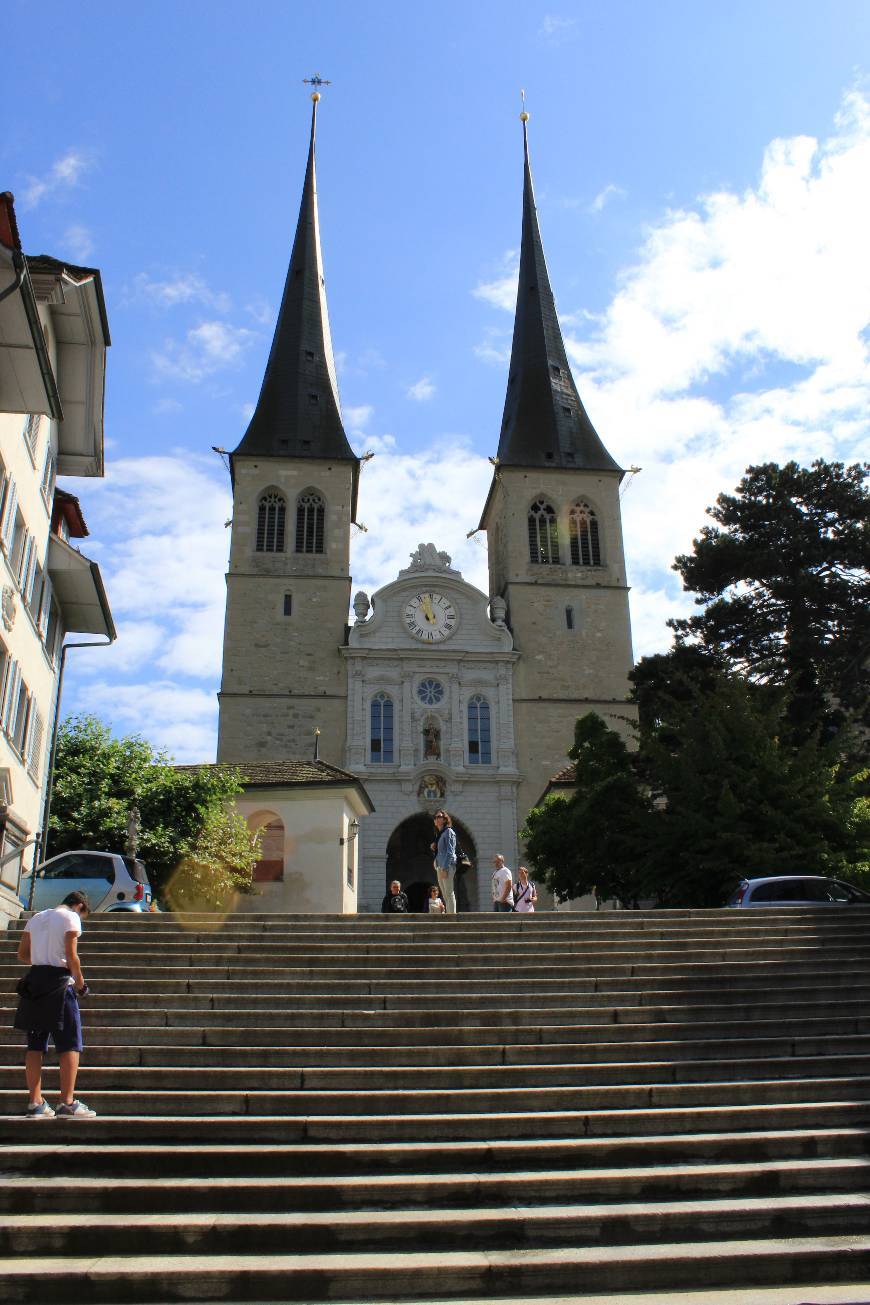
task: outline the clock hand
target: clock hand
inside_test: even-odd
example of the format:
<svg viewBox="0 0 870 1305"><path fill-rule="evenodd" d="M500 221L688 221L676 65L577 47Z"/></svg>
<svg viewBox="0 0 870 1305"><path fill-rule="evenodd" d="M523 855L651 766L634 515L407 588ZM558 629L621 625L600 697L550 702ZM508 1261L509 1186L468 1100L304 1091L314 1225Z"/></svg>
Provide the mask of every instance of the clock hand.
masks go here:
<svg viewBox="0 0 870 1305"><path fill-rule="evenodd" d="M431 602L431 598L427 595L423 595L422 602L423 609L427 620L430 624L434 624L436 619Z"/></svg>

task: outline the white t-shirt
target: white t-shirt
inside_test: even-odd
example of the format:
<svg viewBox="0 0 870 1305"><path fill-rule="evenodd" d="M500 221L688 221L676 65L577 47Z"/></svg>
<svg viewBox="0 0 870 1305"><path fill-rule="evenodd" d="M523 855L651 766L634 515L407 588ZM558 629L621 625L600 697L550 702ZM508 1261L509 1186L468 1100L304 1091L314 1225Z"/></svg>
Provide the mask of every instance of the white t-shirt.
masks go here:
<svg viewBox="0 0 870 1305"><path fill-rule="evenodd" d="M495 902L505 900L504 893L505 884L512 885L512 874L510 870L507 866L502 866L492 874L492 900ZM506 902L512 902L509 894Z"/></svg>
<svg viewBox="0 0 870 1305"><path fill-rule="evenodd" d="M31 935L31 964L66 967L65 936L69 932L80 936L82 930L81 919L78 913L65 906L59 906L38 913L26 924L25 931Z"/></svg>

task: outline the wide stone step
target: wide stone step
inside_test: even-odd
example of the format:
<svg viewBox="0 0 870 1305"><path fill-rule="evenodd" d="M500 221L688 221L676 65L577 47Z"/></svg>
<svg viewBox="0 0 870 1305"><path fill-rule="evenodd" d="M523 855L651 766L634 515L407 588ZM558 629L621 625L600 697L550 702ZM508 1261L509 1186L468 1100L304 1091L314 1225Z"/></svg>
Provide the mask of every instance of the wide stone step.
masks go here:
<svg viewBox="0 0 870 1305"><path fill-rule="evenodd" d="M281 1254L291 1243L305 1247L306 1253L400 1251L425 1254L435 1239L442 1250L489 1249L511 1251L520 1248L634 1244L663 1240L689 1242L774 1235L778 1238L860 1234L870 1229L870 1196L853 1193L829 1193L823 1205L812 1195L617 1204L518 1206L360 1211L219 1213L139 1214L133 1224L126 1214L113 1214L7 1215L0 1218L0 1256L100 1254L111 1244L114 1255L136 1255L145 1241L154 1255Z"/></svg>
<svg viewBox="0 0 870 1305"><path fill-rule="evenodd" d="M237 1045L190 1045L191 1031L173 1029L145 1030L151 1035L131 1045L132 1031L88 1027L87 1067L216 1068L251 1067L398 1067L605 1065L660 1061L670 1064L677 1075L677 1063L700 1061L789 1061L790 1066L806 1065L811 1058L870 1056L870 1034L847 1036L838 1035L797 1038L690 1039L635 1042L532 1043L478 1042L472 1044L368 1045L329 1046L312 1042L294 1046L258 1045L236 1038ZM14 1066L21 1056L21 1038L0 1043L0 1065Z"/></svg>
<svg viewBox="0 0 870 1305"><path fill-rule="evenodd" d="M3 1154L4 1174L68 1174L110 1177L142 1176L154 1168L162 1177L243 1176L311 1176L313 1165L319 1177L472 1171L485 1174L532 1166L538 1170L608 1168L778 1162L797 1160L801 1165L838 1158L864 1160L870 1157L870 1135L863 1127L791 1127L780 1130L752 1131L750 1119L744 1119L745 1131L542 1138L484 1137L479 1141L438 1139L434 1141L331 1142L320 1138L316 1146L278 1141L273 1134L276 1122L247 1119L189 1120L137 1119L133 1136L120 1119L89 1120L83 1144L65 1140L71 1135L19 1119L0 1120L4 1142L15 1135L22 1144L6 1144ZM231 1135L236 1141L214 1141ZM761 1111L762 1122L770 1111Z"/></svg>
<svg viewBox="0 0 870 1305"><path fill-rule="evenodd" d="M184 1092L245 1092L253 1086L258 1091L346 1093L363 1094L482 1091L515 1089L584 1088L615 1085L621 1091L655 1085L739 1084L743 1092L746 1081L782 1085L783 1080L847 1079L863 1095L870 1095L870 1057L854 1055L670 1062L666 1060L622 1062L607 1064L574 1063L507 1065L392 1066L379 1063L376 1053L367 1067L323 1067L314 1053L305 1066L268 1067L252 1057L246 1066L228 1067L216 1056L204 1082L202 1067L188 1065L158 1065L100 1066L89 1060L79 1072L78 1085L82 1092L107 1091L147 1092L171 1089ZM0 1065L0 1091L20 1085L21 1067L7 1063ZM45 1067L45 1082L49 1091L57 1081L58 1069L53 1065ZM533 1101L542 1100L539 1091Z"/></svg>
<svg viewBox="0 0 870 1305"><path fill-rule="evenodd" d="M515 981L515 971L481 968L452 971L443 976L410 968L405 972L385 971L365 977L351 970L335 970L333 975L282 968L259 973L243 966L215 971L192 961L190 966L164 967L150 965L147 979L131 978L131 967L95 967L84 961L92 994L96 997L140 995L143 1000L182 994L200 997L215 994L258 1000L275 996L326 997L350 1004L374 994L405 1000L438 998L439 994L466 1004L487 1000L496 986ZM564 972L542 968L523 969L523 982L544 1007L551 996L582 995L587 1004L618 1002L645 1004L689 999L694 1004L713 1001L723 992L723 976L706 974L628 975L611 978L570 973L567 966ZM749 1002L754 1000L837 1001L845 991L854 999L870 996L870 952L866 968L790 976L789 980L776 984L777 992L761 996L751 976L731 976L727 989L730 1002ZM0 984L10 992L21 971L18 965L4 975L0 966Z"/></svg>
<svg viewBox="0 0 870 1305"><path fill-rule="evenodd" d="M325 1055L338 1054L344 1048L362 1048L367 1056L370 1048L412 1054L420 1047L436 1045L452 1049L470 1050L497 1042L521 1054L525 1048L577 1044L593 1049L668 1044L670 1055L693 1058L692 1046L732 1045L748 1035L774 1039L780 1034L804 1054L813 1054L829 1034L860 1037L870 1033L870 1017L818 1018L767 1021L694 1023L578 1024L569 1019L555 1026L543 1012L539 1024L508 1028L480 1024L477 1020L454 1026L402 1028L400 1041L396 1023L388 1024L384 1015L375 1016L362 1024L354 1017L347 1024L337 1023L319 1023L316 1016L306 1022L303 1035L288 1039L286 1025L261 1024L252 1035L249 1025L197 1024L176 1023L173 1013L102 1010L97 1023L90 1010L86 1021L89 1043L128 1047L195 1045L203 1047L243 1048L264 1044L284 1050L285 1044L320 1047ZM10 1048L13 1059L21 1052L24 1036L11 1031L12 1013L11 1007L3 1046Z"/></svg>
<svg viewBox="0 0 870 1305"><path fill-rule="evenodd" d="M583 1086L379 1091L375 1100L350 1091L213 1090L208 1086L188 1091L156 1089L131 1091L88 1089L88 1104L101 1115L211 1116L242 1115L288 1117L288 1128L294 1128L307 1116L338 1120L337 1128L352 1126L354 1120L367 1129L394 1128L402 1116L425 1120L423 1136L432 1137L439 1124L450 1127L465 1114L479 1119L515 1116L516 1135L534 1136L536 1127L549 1136L565 1129L565 1117L589 1112L629 1114L633 1112L670 1110L683 1115L711 1108L755 1108L828 1102L861 1107L870 1118L870 1078L843 1077L807 1079L637 1085ZM0 1114L12 1114L21 1107L21 1089L0 1089ZM81 1121L57 1121L76 1128ZM370 1113L376 1105L380 1114Z"/></svg>
<svg viewBox="0 0 870 1305"><path fill-rule="evenodd" d="M862 1018L868 1009L867 1002L854 996L854 990L840 1000L792 1001L761 995L747 1002L730 1000L726 990L718 1002L705 1001L695 1005L669 994L666 1000L640 1004L629 995L625 1003L615 1003L612 996L598 997L594 994L549 994L545 1009L515 1005L508 1008L497 996L464 996L460 1005L419 1007L412 992L402 996L369 995L357 997L297 994L276 995L269 999L244 993L227 995L220 988L213 995L182 992L156 995L149 1000L140 995L96 992L87 998L82 1008L86 1019L93 1014L99 1017L95 1022L105 1022L108 1012L135 1012L144 1023L170 1023L205 1026L213 1023L294 1028L335 1022L363 1027L375 1016L381 1024L397 1027L446 1027L467 1024L507 1028L541 1024L685 1022L717 1023L722 1020L750 1025L759 1020ZM15 1007L0 1007L0 1019L8 1027L12 1022Z"/></svg>
<svg viewBox="0 0 870 1305"><path fill-rule="evenodd" d="M218 1298L250 1301L381 1300L398 1295L409 1300L426 1293L426 1284L438 1283L440 1296L530 1295L574 1290L581 1281L587 1292L677 1289L704 1281L708 1286L855 1281L870 1273L870 1236L836 1236L746 1240L540 1250L446 1251L434 1249L426 1253L346 1252L339 1256L297 1255L136 1256L64 1257L52 1261L9 1259L4 1266L4 1288L9 1302L79 1303L146 1302Z"/></svg>
<svg viewBox="0 0 870 1305"><path fill-rule="evenodd" d="M243 1213L332 1211L340 1222L349 1210L459 1207L573 1203L652 1202L723 1197L759 1199L813 1193L865 1193L870 1179L870 1158L857 1158L575 1170L368 1175L360 1177L234 1176L191 1178L151 1177L150 1170L161 1172L162 1155L128 1156L139 1176L112 1179L74 1175L67 1156L57 1156L49 1185L41 1178L5 1176L0 1192L0 1213L7 1215L49 1214L56 1219L61 1215L111 1212L114 1217L132 1213L217 1212ZM26 1254L30 1248L9 1246L8 1254Z"/></svg>

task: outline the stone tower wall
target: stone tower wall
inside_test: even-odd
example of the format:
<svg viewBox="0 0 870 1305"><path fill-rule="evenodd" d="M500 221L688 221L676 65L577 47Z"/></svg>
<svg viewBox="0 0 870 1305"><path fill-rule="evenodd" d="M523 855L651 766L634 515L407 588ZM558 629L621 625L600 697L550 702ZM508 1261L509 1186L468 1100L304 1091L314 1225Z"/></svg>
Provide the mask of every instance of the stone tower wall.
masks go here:
<svg viewBox="0 0 870 1305"><path fill-rule="evenodd" d="M217 760L252 760L311 755L315 727L321 730L321 756L337 760L344 756L347 688L346 668L340 651L346 640L350 596L349 549L352 478L352 464L317 460L236 458L235 463L234 509L227 595ZM308 488L319 490L326 503L324 554L295 553L295 516L297 495ZM274 487L288 500L284 553L257 553L254 545L260 494ZM284 615L284 599L291 594L291 615Z"/></svg>
<svg viewBox="0 0 870 1305"><path fill-rule="evenodd" d="M577 717L594 710L629 738L637 710L625 700L630 687L627 677L633 663L618 489L617 474L507 467L498 470L486 517L491 590L508 603L508 620L519 659L514 671L514 705L518 768L522 778L517 798L520 825L554 773L565 765ZM555 507L559 521L560 564L543 564L530 562L527 519L529 506L541 496ZM602 565L585 567L570 564L568 510L578 499L588 502L599 522ZM569 629L565 611L571 607L574 629Z"/></svg>

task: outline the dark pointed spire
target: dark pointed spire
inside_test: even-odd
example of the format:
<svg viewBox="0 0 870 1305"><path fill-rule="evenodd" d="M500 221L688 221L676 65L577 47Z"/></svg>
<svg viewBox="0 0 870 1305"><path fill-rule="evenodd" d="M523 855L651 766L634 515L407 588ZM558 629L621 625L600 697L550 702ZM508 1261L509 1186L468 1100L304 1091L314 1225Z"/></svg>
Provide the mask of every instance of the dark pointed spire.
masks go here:
<svg viewBox="0 0 870 1305"><path fill-rule="evenodd" d="M498 452L499 464L613 471L621 470L604 446L583 407L568 362L546 264L536 210L529 157L527 122L529 114L522 112L524 146L524 184L522 238L517 302L508 385Z"/></svg>
<svg viewBox="0 0 870 1305"><path fill-rule="evenodd" d="M294 244L271 349L257 405L246 432L233 456L318 458L359 462L348 442L343 427L328 316L321 252L315 174L315 126L319 92L311 95L313 103L309 153Z"/></svg>

